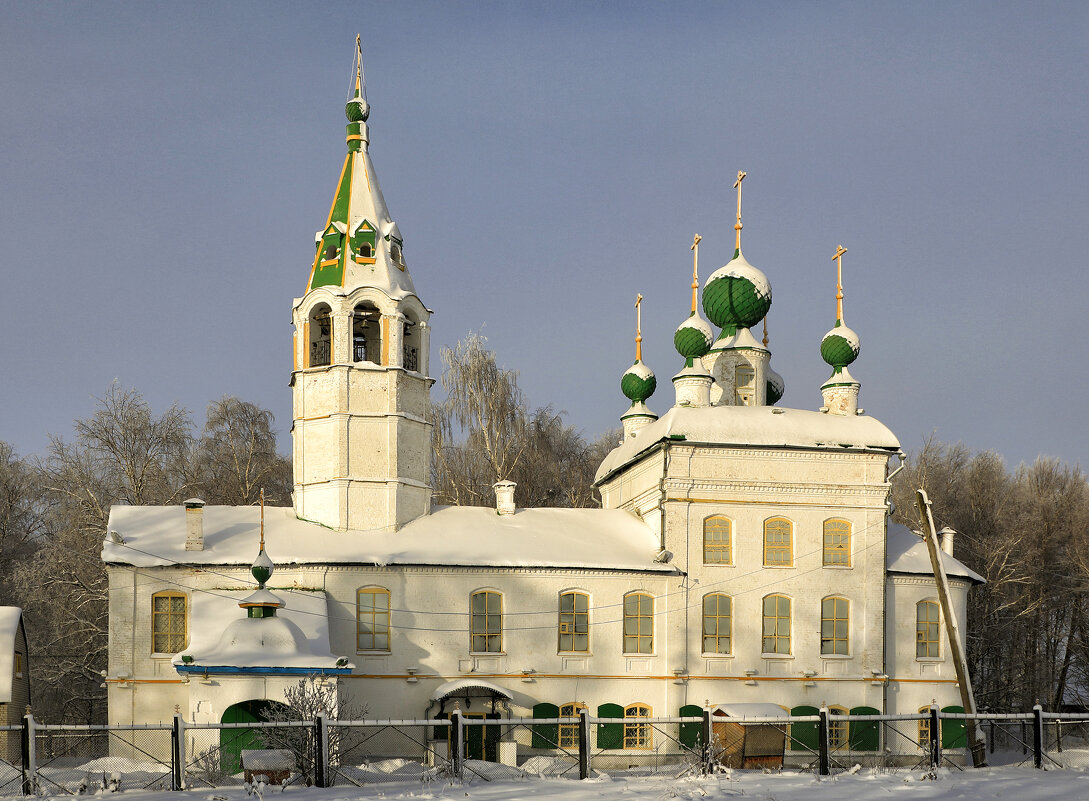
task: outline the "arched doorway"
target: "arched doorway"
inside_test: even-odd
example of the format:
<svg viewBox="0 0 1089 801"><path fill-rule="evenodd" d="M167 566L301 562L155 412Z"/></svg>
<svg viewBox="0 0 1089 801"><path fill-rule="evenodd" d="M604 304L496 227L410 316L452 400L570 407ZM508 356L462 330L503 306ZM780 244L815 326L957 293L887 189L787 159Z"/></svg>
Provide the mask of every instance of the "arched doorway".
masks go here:
<svg viewBox="0 0 1089 801"><path fill-rule="evenodd" d="M268 747L259 728L222 728L220 732L220 768L230 776L242 771L241 750L260 750ZM265 699L254 699L232 705L225 710L221 719L222 723L244 723L263 722L274 718L283 719L284 715L274 713L273 710L288 711L289 707L282 703Z"/></svg>

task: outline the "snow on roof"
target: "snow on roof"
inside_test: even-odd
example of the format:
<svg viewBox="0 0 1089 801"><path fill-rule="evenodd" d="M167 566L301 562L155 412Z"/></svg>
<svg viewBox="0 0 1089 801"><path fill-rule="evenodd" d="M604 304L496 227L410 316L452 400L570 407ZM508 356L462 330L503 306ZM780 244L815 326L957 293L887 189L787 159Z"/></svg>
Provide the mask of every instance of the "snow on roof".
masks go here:
<svg viewBox="0 0 1089 801"><path fill-rule="evenodd" d="M463 690L472 689L482 689L501 696L508 699L512 699L512 693L486 680L474 678L463 678L445 682L434 689L429 698L433 701L440 700Z"/></svg>
<svg viewBox="0 0 1089 801"><path fill-rule="evenodd" d="M889 573L934 575L927 546L923 539L905 526L890 522L888 528L886 555L887 570ZM944 551L938 551L948 576L965 578L975 583L986 583L984 578Z"/></svg>
<svg viewBox="0 0 1089 801"><path fill-rule="evenodd" d="M899 441L887 427L872 417L835 415L811 411L765 406L714 406L698 408L674 406L657 421L647 426L610 453L596 472L598 481L624 465L661 440L683 436L687 442L751 446L816 448L833 450L852 449L873 449L899 451Z"/></svg>
<svg viewBox="0 0 1089 801"><path fill-rule="evenodd" d="M760 702L750 702L748 703L735 703L719 704L712 709L713 713L721 713L726 716L733 718L783 717L790 714L780 706L772 703Z"/></svg>
<svg viewBox="0 0 1089 801"><path fill-rule="evenodd" d="M190 644L172 659L173 664L181 665L183 655L193 656L195 667L209 666L334 668L337 658L330 650L327 601L325 591L281 589L276 593L286 604L273 618L249 618L237 604L251 594L251 590L190 590Z"/></svg>
<svg viewBox="0 0 1089 801"><path fill-rule="evenodd" d="M297 518L291 507L265 507L265 548L277 565L337 563L391 565L459 565L470 566L600 568L674 573L674 567L653 562L658 550L658 536L642 522L622 510L541 508L519 510L513 515L499 515L492 507L440 507L396 531L336 531ZM258 547L259 508L255 507L205 506L203 512L204 550L185 551L185 512L183 506L113 506L101 555L105 562L147 567L175 564L250 564Z"/></svg>
<svg viewBox="0 0 1089 801"><path fill-rule="evenodd" d="M14 668L14 658L21 615L21 608L10 606L0 606L0 703L10 703L12 699Z"/></svg>

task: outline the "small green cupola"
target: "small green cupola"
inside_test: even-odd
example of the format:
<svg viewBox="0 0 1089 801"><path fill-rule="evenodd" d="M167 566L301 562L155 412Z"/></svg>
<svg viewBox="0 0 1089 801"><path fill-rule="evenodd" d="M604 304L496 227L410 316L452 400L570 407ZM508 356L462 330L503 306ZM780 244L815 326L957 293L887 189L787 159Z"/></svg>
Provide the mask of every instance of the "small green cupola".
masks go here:
<svg viewBox="0 0 1089 801"><path fill-rule="evenodd" d="M822 339L820 349L822 359L833 368L832 374L821 388L824 399L824 411L834 414L853 415L861 412L858 408L858 396L860 385L848 371L848 366L856 360L860 351L860 342L857 334L844 323L843 308L842 257L848 250L842 246L838 246L833 259L837 267L836 321L834 326Z"/></svg>
<svg viewBox="0 0 1089 801"><path fill-rule="evenodd" d="M698 278L698 247L702 237L696 233L691 248L693 255L692 299L690 315L677 328L674 335L674 345L677 351L685 360L685 367L694 367L694 360L708 354L713 340L713 333L708 323L698 315L697 311L699 283Z"/></svg>
<svg viewBox="0 0 1089 801"><path fill-rule="evenodd" d="M637 315L636 338L636 356L634 364L624 372L621 378L621 391L631 402L629 409L621 417L626 439L634 435L641 428L659 418L645 406L645 401L652 396L657 386L657 381L653 372L641 360L641 304L644 297L638 293L635 306Z"/></svg>
<svg viewBox="0 0 1089 801"><path fill-rule="evenodd" d="M258 584L257 590L239 602L239 606L247 611L247 616L251 618L259 618L274 617L277 609L285 606L285 602L272 592L266 589L266 585L274 571L274 564L265 550L264 537L264 493L262 489L261 496L260 531L259 553L251 566L251 574Z"/></svg>

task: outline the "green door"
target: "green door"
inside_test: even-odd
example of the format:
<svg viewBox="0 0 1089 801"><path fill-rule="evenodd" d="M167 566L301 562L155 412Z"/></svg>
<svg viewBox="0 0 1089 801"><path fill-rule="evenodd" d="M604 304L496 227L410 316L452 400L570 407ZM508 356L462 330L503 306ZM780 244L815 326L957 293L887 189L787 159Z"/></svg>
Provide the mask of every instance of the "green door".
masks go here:
<svg viewBox="0 0 1089 801"><path fill-rule="evenodd" d="M465 735L465 758L493 762L498 762L498 744L500 736L500 727L495 725L473 725L464 727ZM498 720L500 716L497 712L488 714L465 714L466 719L479 719Z"/></svg>
<svg viewBox="0 0 1089 801"><path fill-rule="evenodd" d="M249 728L220 729L220 768L230 776L242 771L240 754L242 750L262 749L266 747L259 729ZM227 723L246 723L268 721L268 712L271 708L285 705L269 700L250 700L227 707L220 722Z"/></svg>

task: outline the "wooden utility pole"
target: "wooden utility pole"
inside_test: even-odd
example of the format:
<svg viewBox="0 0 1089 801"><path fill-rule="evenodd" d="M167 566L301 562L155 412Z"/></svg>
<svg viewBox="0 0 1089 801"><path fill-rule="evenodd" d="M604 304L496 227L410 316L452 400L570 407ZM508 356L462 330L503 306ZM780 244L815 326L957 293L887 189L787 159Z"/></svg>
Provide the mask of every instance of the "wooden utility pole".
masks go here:
<svg viewBox="0 0 1089 801"><path fill-rule="evenodd" d="M945 624L950 653L955 667L963 708L971 715L976 714L976 707L965 654L961 644L958 624L949 589L948 579L942 560L931 509L931 503L925 491L920 488L917 492L917 500L923 531L936 581L940 605ZM965 721L965 732L968 746L972 756L973 764L977 768L986 766L985 742L977 736L977 720L971 719Z"/></svg>

